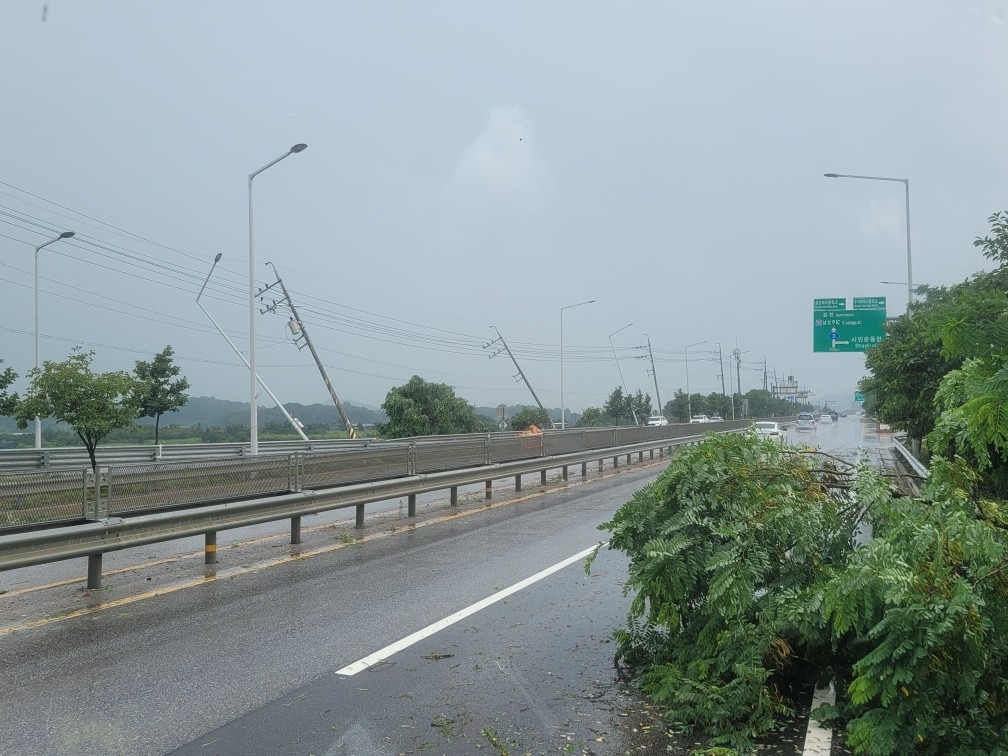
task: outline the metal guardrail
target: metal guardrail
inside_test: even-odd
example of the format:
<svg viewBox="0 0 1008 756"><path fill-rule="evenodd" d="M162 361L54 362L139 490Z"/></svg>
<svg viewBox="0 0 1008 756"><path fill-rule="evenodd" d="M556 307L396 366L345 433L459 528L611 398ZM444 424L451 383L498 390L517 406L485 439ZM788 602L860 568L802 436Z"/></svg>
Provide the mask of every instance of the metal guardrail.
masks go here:
<svg viewBox="0 0 1008 756"><path fill-rule="evenodd" d="M249 457L251 452L247 442L186 444L168 445L99 446L95 454L98 465L104 467ZM749 425L753 419L704 425L676 424L649 427L631 426L561 430L547 430L543 432L544 444L552 444L559 448L566 443L560 439L584 436L587 448L603 448L633 439L672 438L681 433L696 434L698 426L704 430L730 430ZM461 434L410 438L381 441L370 439L331 439L306 442L301 440L259 442L259 455L287 455L299 452L309 454L371 448L377 444L400 443L421 445L460 441L471 442L475 439L489 441L504 440L522 437L522 431L486 434ZM80 469L91 465L84 447L53 447L42 449L0 449L0 475L35 470Z"/></svg>
<svg viewBox="0 0 1008 756"><path fill-rule="evenodd" d="M109 516L97 521L0 535L0 571L82 556L99 557L104 552L197 535L214 533L224 530L303 516L333 509L354 506L358 508L358 525L362 525L364 504L410 496L410 514L415 517L415 496L422 493L527 474L562 467L566 478L567 466L582 465L601 459L670 448L675 445L700 441L702 436L695 436L632 444L614 448L589 450L548 458L541 457L511 462L365 482L167 511L140 514L127 517ZM299 542L300 522L296 541L292 531L292 541ZM89 586L92 570L89 564Z"/></svg>
<svg viewBox="0 0 1008 756"><path fill-rule="evenodd" d="M893 444L893 448L902 459L907 466L918 476L926 479L929 475L929 469L922 463L905 447L903 443L898 442Z"/></svg>
<svg viewBox="0 0 1008 756"><path fill-rule="evenodd" d="M96 452L97 463L101 466L154 463L176 461L212 460L226 458L240 458L250 456L249 443L229 443L117 446L99 446ZM0 474L30 470L47 470L90 466L90 460L84 447L54 447L42 449L0 449ZM259 455L284 455L299 452L309 453L369 447L375 441L368 439L332 439L307 442L301 440L259 442Z"/></svg>
<svg viewBox="0 0 1008 756"><path fill-rule="evenodd" d="M706 425L674 425L658 427L616 427L527 434L475 435L425 439L422 443L393 441L367 444L341 444L322 452L302 452L303 443L293 443L293 452L211 460L177 461L98 467L107 480L96 482L82 471L50 471L0 476L0 531L120 515L133 514L349 484L565 454L680 438L712 430L729 431L747 426L748 420Z"/></svg>
<svg viewBox="0 0 1008 756"><path fill-rule="evenodd" d="M454 504L458 486L486 482L486 498L491 498L491 480L514 475L517 489L523 474L540 472L544 481L547 469L561 467L566 481L568 466L579 464L584 477L587 463L618 456L660 452L679 444L698 442L706 432L733 432L749 426L749 420L712 426L673 426L631 429L623 443L602 447L604 437L616 441L621 429L589 429L572 434L502 437L498 456L507 457L524 448L528 458L494 463L490 438L457 438L444 442L394 443L336 453L312 455L301 452L212 463L188 463L170 471L163 463L148 469L133 467L85 471L81 509L73 509L73 516L89 517L92 521L56 527L42 527L0 535L0 571L87 555L89 588L100 588L102 555L109 551L202 534L206 537L206 562L216 562L216 531L291 518L291 543L300 543L300 517L350 505L357 508L356 527L364 527L364 504L405 496L409 499L409 517L415 517L417 494L450 488ZM9 510L10 490L26 499L39 494L40 481L49 492L56 475L64 475L63 488L71 490L69 474L48 472L16 476L16 482L0 488L0 515ZM582 445L574 452L546 454L547 447ZM202 502L200 506L187 506L193 499ZM215 496L230 499L213 503ZM52 522L39 517L35 523ZM519 447L519 438L529 442Z"/></svg>

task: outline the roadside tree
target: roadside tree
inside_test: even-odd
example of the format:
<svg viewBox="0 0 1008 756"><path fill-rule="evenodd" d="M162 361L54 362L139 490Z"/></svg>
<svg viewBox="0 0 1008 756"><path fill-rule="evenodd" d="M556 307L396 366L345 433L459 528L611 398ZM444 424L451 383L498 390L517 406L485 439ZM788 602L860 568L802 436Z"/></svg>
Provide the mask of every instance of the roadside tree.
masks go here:
<svg viewBox="0 0 1008 756"><path fill-rule="evenodd" d="M427 382L418 376L413 376L407 384L391 389L381 407L390 420L377 426L378 433L383 437L390 438L477 432L487 432L491 430L477 415L473 406L462 398L456 396L453 389L445 384Z"/></svg>
<svg viewBox="0 0 1008 756"><path fill-rule="evenodd" d="M185 392L189 387L189 381L184 377L173 380L182 370L173 363L173 348L168 344L151 362L137 361L133 372L138 382L138 388L134 398L139 408L139 417L155 417L155 444L159 444L159 422L162 414L176 411L184 406L188 400L188 396Z"/></svg>
<svg viewBox="0 0 1008 756"><path fill-rule="evenodd" d="M17 378L17 374L12 368L8 367L0 371L0 415L12 416L18 400L18 394L8 391L9 387ZM0 366L4 363L0 358Z"/></svg>
<svg viewBox="0 0 1008 756"><path fill-rule="evenodd" d="M652 404L650 395L638 389L636 394L627 394L626 398L631 416L635 413L638 424L643 424L648 416L652 413Z"/></svg>
<svg viewBox="0 0 1008 756"><path fill-rule="evenodd" d="M595 407L586 407L579 417L578 427L599 427L606 425L606 419L602 410Z"/></svg>
<svg viewBox="0 0 1008 756"><path fill-rule="evenodd" d="M130 374L120 371L96 374L91 368L94 352L83 352L77 346L64 362L45 361L40 370L33 369L30 374L32 382L23 399L16 403L14 415L19 428L23 429L36 417L56 419L69 425L87 448L92 468L96 469L95 447L113 430L130 426L137 417L138 408L136 402L137 381Z"/></svg>
<svg viewBox="0 0 1008 756"><path fill-rule="evenodd" d="M630 417L631 413L629 403L623 393L622 388L616 387L607 399L602 408L604 412L611 420L611 424L618 425L621 417Z"/></svg>
<svg viewBox="0 0 1008 756"><path fill-rule="evenodd" d="M550 428L552 424L548 412L537 407L523 407L508 419L508 423L510 430L519 431L525 430L534 425L540 429L540 430Z"/></svg>

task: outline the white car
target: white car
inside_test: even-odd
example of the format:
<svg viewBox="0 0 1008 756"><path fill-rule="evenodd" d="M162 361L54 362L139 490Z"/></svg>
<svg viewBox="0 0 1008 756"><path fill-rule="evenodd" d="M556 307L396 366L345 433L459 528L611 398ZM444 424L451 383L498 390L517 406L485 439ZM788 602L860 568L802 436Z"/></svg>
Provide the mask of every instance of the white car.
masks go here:
<svg viewBox="0 0 1008 756"><path fill-rule="evenodd" d="M819 416L819 422L828 423L832 422L832 417L828 413L824 413Z"/></svg>
<svg viewBox="0 0 1008 756"><path fill-rule="evenodd" d="M785 438L785 434L779 423L772 421L756 421L753 426L753 430L758 437L769 439L783 443Z"/></svg>
<svg viewBox="0 0 1008 756"><path fill-rule="evenodd" d="M699 415L694 415L690 420L690 424L707 423L711 422L707 415L701 414Z"/></svg>
<svg viewBox="0 0 1008 756"><path fill-rule="evenodd" d="M664 416L659 414L648 416L645 426L664 426L668 425L668 421Z"/></svg>
<svg viewBox="0 0 1008 756"><path fill-rule="evenodd" d="M801 412L797 415L795 428L800 431L803 430L815 430L815 418L810 412Z"/></svg>
<svg viewBox="0 0 1008 756"><path fill-rule="evenodd" d="M709 418L709 422L714 423L719 422L723 422L724 418L718 415L714 415Z"/></svg>

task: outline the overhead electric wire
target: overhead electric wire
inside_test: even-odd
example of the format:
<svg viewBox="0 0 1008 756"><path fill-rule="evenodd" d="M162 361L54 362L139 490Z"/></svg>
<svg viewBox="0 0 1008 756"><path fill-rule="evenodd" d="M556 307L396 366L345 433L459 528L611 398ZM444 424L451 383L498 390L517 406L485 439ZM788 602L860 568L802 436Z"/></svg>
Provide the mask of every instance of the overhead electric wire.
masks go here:
<svg viewBox="0 0 1008 756"><path fill-rule="evenodd" d="M303 309L318 327L349 336L392 345L416 348L435 353L486 357L484 336L474 335L335 303L317 296L298 292L298 297L310 302ZM67 243L79 253L63 253L72 259L111 272L179 291L192 292L205 274L188 266L157 259L131 248L80 233L74 243ZM209 255L194 254L153 240L75 210L0 180L1 185L71 213L72 218L6 192L0 193L26 205L75 223L78 216L99 225L82 224L103 231L110 229L129 238L205 263ZM240 275L221 267L229 281L214 280L207 283L208 298L230 305L244 305L247 301ZM0 220L28 233L55 232L59 227L29 213L3 205ZM555 362L560 358L557 345L518 341L513 343L513 350L519 358L530 361ZM604 363L610 360L611 350L606 347L585 347L573 345L565 349L564 359L576 363ZM655 349L656 360L671 362L681 361L672 351ZM185 322L175 316L120 301L124 305ZM33 243L4 235L0 236L34 247ZM104 307L107 311L125 314L113 308ZM355 359L368 360L358 355L347 355ZM624 355L632 348L619 348ZM273 344L285 343L283 339L276 339ZM92 306L103 307L92 302L84 302ZM106 264L95 260L100 257Z"/></svg>

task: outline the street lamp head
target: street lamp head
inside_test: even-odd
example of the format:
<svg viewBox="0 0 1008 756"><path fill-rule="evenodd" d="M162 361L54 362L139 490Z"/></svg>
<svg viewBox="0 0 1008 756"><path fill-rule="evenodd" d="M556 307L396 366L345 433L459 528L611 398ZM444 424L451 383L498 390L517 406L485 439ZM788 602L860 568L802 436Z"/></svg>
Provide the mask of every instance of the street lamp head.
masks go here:
<svg viewBox="0 0 1008 756"><path fill-rule="evenodd" d="M304 143L298 143L291 147L290 152L293 153L299 153L305 150L308 145Z"/></svg>
<svg viewBox="0 0 1008 756"><path fill-rule="evenodd" d="M59 236L60 239L66 239L71 238L75 236L75 232L71 231L63 231Z"/></svg>
<svg viewBox="0 0 1008 756"><path fill-rule="evenodd" d="M217 254L214 259L214 264L215 264L219 263L222 258L222 253L217 253Z"/></svg>
<svg viewBox="0 0 1008 756"><path fill-rule="evenodd" d="M839 174L833 173L826 173L825 172L824 177L833 178L839 178Z"/></svg>

